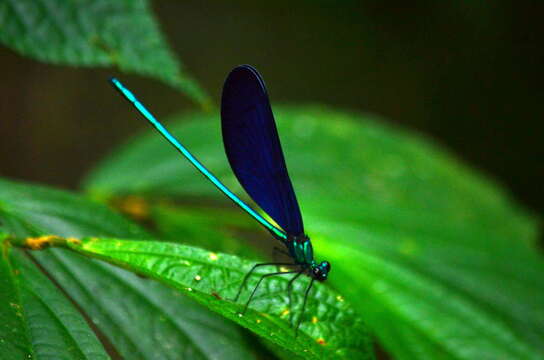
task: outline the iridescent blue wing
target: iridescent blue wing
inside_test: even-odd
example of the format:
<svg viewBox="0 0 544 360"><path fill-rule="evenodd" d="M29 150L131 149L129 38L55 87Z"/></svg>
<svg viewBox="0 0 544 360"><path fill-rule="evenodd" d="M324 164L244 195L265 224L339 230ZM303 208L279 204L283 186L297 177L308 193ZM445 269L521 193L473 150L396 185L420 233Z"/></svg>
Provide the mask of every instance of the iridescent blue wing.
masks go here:
<svg viewBox="0 0 544 360"><path fill-rule="evenodd" d="M273 115L270 105L264 81L255 69L248 65L237 66L228 76L223 87L221 110L223 139L226 153L231 166L240 183L251 197L269 216L289 234L299 235L304 233L303 223L298 203L288 174Z"/></svg>

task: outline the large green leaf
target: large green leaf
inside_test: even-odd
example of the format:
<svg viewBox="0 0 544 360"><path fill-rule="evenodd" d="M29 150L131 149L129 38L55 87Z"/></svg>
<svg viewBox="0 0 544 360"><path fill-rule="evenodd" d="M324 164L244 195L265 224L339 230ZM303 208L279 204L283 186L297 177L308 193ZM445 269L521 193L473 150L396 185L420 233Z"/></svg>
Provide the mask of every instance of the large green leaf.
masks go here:
<svg viewBox="0 0 544 360"><path fill-rule="evenodd" d="M173 296L172 291L160 284L150 284L150 280L139 278L130 273L97 261L93 261L61 249L49 249L32 254L55 279L108 339L115 351L125 358L138 359L160 358L175 359L184 354L196 359L212 359L226 355L241 359L253 359L248 345L235 325L204 309L193 301L179 295ZM8 232L22 237L49 234L69 236L124 236L128 238L145 238L150 236L137 226L103 206L66 192L40 187L0 180L0 220ZM2 301L10 301L8 297L2 291ZM51 337L57 335L52 332Z"/></svg>
<svg viewBox="0 0 544 360"><path fill-rule="evenodd" d="M94 323L109 336L111 341L126 358L143 360L156 358L160 355L160 359L254 359L254 354L249 350L250 346L243 333L237 330L233 325L177 291L150 279L145 279L113 266L64 252L51 252L40 257L40 262L47 264L48 268L56 274L59 282L69 289L72 296L78 299L78 303L91 315ZM100 296L94 294L98 289Z"/></svg>
<svg viewBox="0 0 544 360"><path fill-rule="evenodd" d="M430 349L445 358L500 358L537 359L542 357L543 315L542 311L544 282L541 276L544 271L542 260L518 246L504 247L502 243L494 247L470 244L452 243L446 239L422 236L416 240L410 235L399 236L385 231L365 230L335 222L322 221L315 229L319 252L326 253L328 260L335 264L335 276L349 280L350 286L341 287L348 298L358 298L358 304L366 310L367 320L390 349L398 345L399 341L430 345ZM338 240L334 245L318 239L334 238ZM398 358L412 358L409 354L395 352ZM355 270L349 259L356 259L358 265ZM400 340L398 332L403 332Z"/></svg>
<svg viewBox="0 0 544 360"><path fill-rule="evenodd" d="M328 216L348 216L347 220L361 221L371 216L374 221L426 232L460 232L463 226L471 226L470 237L476 231L487 233L491 231L503 238L515 238L522 241L534 241L536 230L531 219L518 209L498 187L469 170L450 155L413 135L385 126L372 117L336 112L325 107L280 108L276 111L279 129L290 172L303 210L307 211L305 203L314 199L333 199L332 205L341 204L345 201L372 209L362 217L357 212L346 210L344 206L321 206ZM222 195L201 176L172 148L158 135L149 130L146 135L132 140L107 159L87 177L84 185L90 192L105 196L125 193L158 196L205 196L220 199ZM229 187L240 189L226 159L220 135L219 115L210 114L191 114L182 118L183 122L172 127L172 132L210 169ZM496 222L497 217L509 220L505 222ZM338 208L344 209L340 214Z"/></svg>
<svg viewBox="0 0 544 360"><path fill-rule="evenodd" d="M447 152L413 134L387 126L372 117L333 111L323 107L279 107L275 113L290 173L304 214L306 228L313 240L317 255L325 254L332 263L330 282L356 306L388 350L401 359L439 358L450 359L498 358L539 358L544 356L544 267L542 258L534 249L537 232L535 222L496 185L463 165ZM136 194L149 198L164 196L183 198L202 197L222 202L227 200L158 136L151 132L130 142L108 159L87 178L85 185L90 192L105 197L123 194ZM218 116L195 114L183 117L183 123L172 127L174 133L227 185L240 191L223 153Z"/></svg>
<svg viewBox="0 0 544 360"><path fill-rule="evenodd" d="M0 295L0 327L0 353L7 354L6 360L16 360L24 358L33 353L32 340L26 328L27 324L21 312L21 298L18 292L20 290L15 275L13 267L9 260L9 254L4 244L2 244L2 255L0 259ZM4 238L4 234L0 234L0 238Z"/></svg>
<svg viewBox="0 0 544 360"><path fill-rule="evenodd" d="M5 0L0 3L0 42L21 54L49 63L78 66L116 66L121 70L154 77L181 90L197 101L203 104L208 102L207 96L198 85L196 81L189 76L169 48L158 27L147 0L85 0L75 1L53 0Z"/></svg>
<svg viewBox="0 0 544 360"><path fill-rule="evenodd" d="M301 325L297 335L289 323L289 308L286 288L287 282L295 275L290 273L273 277L263 283L254 297L247 312L242 316L241 312L250 292L263 275L277 270L260 268L250 276L246 291L238 303L230 301L235 297L244 277L255 263L234 256L206 251L198 248L178 244L153 241L128 241L127 240L94 238L84 238L79 241L69 241L64 245L75 251L99 258L147 276L153 277L175 288L211 309L251 330L268 340L304 358L311 359L335 358L356 359L368 359L373 358L370 341L361 320L343 298L321 284L314 284L314 290L309 297L304 314L301 313L304 291L310 280L307 276L294 283L292 312L294 324L301 318ZM197 339L201 336L193 334Z"/></svg>
<svg viewBox="0 0 544 360"><path fill-rule="evenodd" d="M225 218L225 210L214 207L182 206L175 207L171 205L159 204L153 206L153 210L150 215L155 220L155 227L162 239L183 243L187 245L194 245L214 251L233 253L241 257L256 258L262 258L262 254L258 254L253 246L248 245L252 243L250 238L242 236L241 229L248 231L253 231L258 227L255 223L247 221L247 216L240 212L234 212Z"/></svg>
<svg viewBox="0 0 544 360"><path fill-rule="evenodd" d="M20 236L32 236L52 234L77 237L86 235L107 236L123 236L129 238L140 238L148 236L147 232L137 225L129 221L122 216L112 211L102 204L97 203L71 193L46 187L21 183L0 179L0 220L9 231Z"/></svg>
<svg viewBox="0 0 544 360"><path fill-rule="evenodd" d="M0 302L0 352L4 360L35 359L88 359L96 360L109 358L102 346L79 312L61 292L38 269L29 259L22 250L17 249L13 250L6 247L0 262L1 293Z"/></svg>

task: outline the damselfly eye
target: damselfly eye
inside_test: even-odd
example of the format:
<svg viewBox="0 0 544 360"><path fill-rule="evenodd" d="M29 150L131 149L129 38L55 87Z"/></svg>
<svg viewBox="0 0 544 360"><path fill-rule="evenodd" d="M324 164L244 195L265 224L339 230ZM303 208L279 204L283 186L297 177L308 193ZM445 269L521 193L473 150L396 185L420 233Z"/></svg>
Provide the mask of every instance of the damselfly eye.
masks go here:
<svg viewBox="0 0 544 360"><path fill-rule="evenodd" d="M328 272L330 271L331 267L330 263L328 261L324 261L320 263L320 267L325 270L325 272L329 273Z"/></svg>

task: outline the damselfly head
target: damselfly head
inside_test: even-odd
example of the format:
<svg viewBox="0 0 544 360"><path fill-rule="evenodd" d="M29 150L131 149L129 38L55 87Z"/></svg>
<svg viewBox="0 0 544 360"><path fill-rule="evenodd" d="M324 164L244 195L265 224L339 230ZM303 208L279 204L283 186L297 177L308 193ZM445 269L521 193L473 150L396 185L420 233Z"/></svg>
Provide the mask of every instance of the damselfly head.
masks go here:
<svg viewBox="0 0 544 360"><path fill-rule="evenodd" d="M316 280L321 281L325 281L327 278L330 271L331 267L330 263L327 261L323 261L319 264L317 264L313 265L311 269L312 273L312 277Z"/></svg>

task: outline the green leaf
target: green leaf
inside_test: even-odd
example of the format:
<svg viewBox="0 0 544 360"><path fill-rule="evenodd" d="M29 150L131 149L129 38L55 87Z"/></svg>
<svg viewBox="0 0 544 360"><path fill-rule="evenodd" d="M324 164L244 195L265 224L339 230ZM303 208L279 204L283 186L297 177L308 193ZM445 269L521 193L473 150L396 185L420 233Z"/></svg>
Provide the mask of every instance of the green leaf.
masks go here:
<svg viewBox="0 0 544 360"><path fill-rule="evenodd" d="M160 80L180 90L201 104L209 104L209 99L197 83L184 69L165 41L155 20L147 0L124 0L120 1L98 0L67 1L61 0L8 0L0 3L0 42L21 54L48 63L77 66L115 66L124 71L152 77Z"/></svg>
<svg viewBox="0 0 544 360"><path fill-rule="evenodd" d="M88 235L101 236L123 236L129 238L142 238L150 235L137 225L129 221L122 216L110 210L104 205L67 192L42 186L14 182L0 179L0 219L10 232L19 236L33 236L53 234L69 237L79 237Z"/></svg>
<svg viewBox="0 0 544 360"><path fill-rule="evenodd" d="M535 248L538 230L533 219L497 185L462 164L450 154L416 135L385 125L372 116L334 111L325 107L310 106L306 107L277 107L275 113L290 173L318 259L326 255L333 267L328 281L357 308L389 352L401 359L442 358L447 359L498 358L541 358L544 354L544 263ZM150 131L146 135L133 140L111 156L86 179L85 186L90 192L103 196L134 194L149 198L165 197L214 199L218 203L225 203L225 198L160 137ZM223 152L217 115L190 114L179 119L184 122L171 127L174 134L211 170L228 186L241 193Z"/></svg>
<svg viewBox="0 0 544 360"><path fill-rule="evenodd" d="M106 337L116 351L124 358L139 359L157 358L178 359L181 353L196 359L212 359L223 354L239 359L250 359L254 357L242 335L235 325L208 311L184 296L172 296L172 290L160 284L153 284L148 280L137 277L130 273L91 259L87 259L62 249L49 249L44 251L32 253L33 257L63 286L63 290L78 304ZM53 234L69 237L91 236L124 236L128 238L145 238L150 236L146 232L104 206L63 191L0 180L0 220L5 226L5 230L20 237ZM1 301L10 301L2 292Z"/></svg>
<svg viewBox="0 0 544 360"><path fill-rule="evenodd" d="M233 212L226 217L224 209L218 209L214 207L199 207L195 206L189 207L159 204L154 206L150 215L154 222L156 230L163 239L175 242L181 242L188 245L196 245L214 251L234 253L241 257L258 258L264 257L258 254L250 244L249 240L241 240L240 229L253 230L257 228L256 223L248 222L246 215L238 211Z"/></svg>
<svg viewBox="0 0 544 360"><path fill-rule="evenodd" d="M320 284L314 284L315 290L309 297L298 335L295 338L294 330L289 324L289 316L286 285L293 274L273 277L264 283L255 296L245 316L240 314L249 295L248 290L238 303L228 300L235 297L244 276L253 266L255 262L244 261L234 256L206 251L198 248L178 244L152 241L125 241L116 239L94 238L83 238L80 243L68 242L70 248L83 254L90 255L159 280L175 288L211 309L251 330L264 338L281 346L298 355L308 359L336 358L365 359L373 358L369 339L361 320L355 314L352 308L338 295ZM295 302L292 308L294 323L299 319L304 291L310 279L306 277L294 283L293 296ZM259 268L249 279L248 289L252 289L262 275L276 270Z"/></svg>
<svg viewBox="0 0 544 360"><path fill-rule="evenodd" d="M0 261L0 267L2 283L2 292L0 309L2 322L0 326L0 352L5 360L13 359L33 358L40 359L109 359L102 346L81 315L56 287L44 276L21 250L17 249L13 250L7 249Z"/></svg>
<svg viewBox="0 0 544 360"><path fill-rule="evenodd" d="M144 279L119 268L63 251L51 252L40 257L40 262L46 264L48 269L56 274L56 279L68 289L71 296L77 299L79 305L84 308L94 322L124 356L131 359L153 359L159 356L163 359L255 359L249 343L235 325L223 319L179 292L150 279ZM93 294L98 289L100 296Z"/></svg>
<svg viewBox="0 0 544 360"><path fill-rule="evenodd" d="M327 259L335 265L335 278L349 279L350 286L341 286L347 298L358 298L358 306L365 309L366 321L374 325L375 330L387 347L393 349L401 342L424 344L434 353L438 347L442 357L460 359L479 358L484 354L494 358L539 359L542 355L543 314L542 310L544 282L539 275L544 271L543 262L524 248L513 246L506 248L497 243L497 248L452 243L437 237L420 237L417 242L409 235L396 236L390 233L359 229L334 222L323 222L316 227L318 252L327 254ZM358 276L353 276L354 270L350 260L356 259L358 266ZM339 240L334 245L319 240L333 237ZM414 358L398 352L398 358ZM399 331L406 338L399 341Z"/></svg>
<svg viewBox="0 0 544 360"><path fill-rule="evenodd" d="M16 282L16 275L9 260L9 255L3 243L2 246L2 255L0 258L0 295L0 327L0 353L7 355L6 360L18 360L32 356L33 350L30 335L27 331L25 319L23 317L20 295L18 293L19 288Z"/></svg>
<svg viewBox="0 0 544 360"><path fill-rule="evenodd" d="M215 188L206 180L197 174L196 170L160 136L150 129L145 136L135 138L115 152L88 175L83 185L94 197L101 198L125 194L138 194L156 197L165 196L186 196L194 198L201 196L220 198ZM219 118L217 114L206 114L196 113L179 119L185 123L171 126L172 133L180 139L188 146L191 151L229 187L239 187L237 182L228 165L221 143Z"/></svg>

